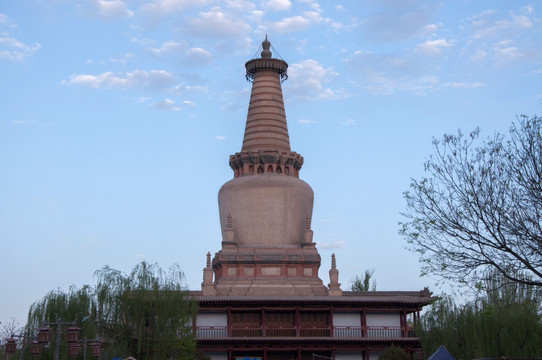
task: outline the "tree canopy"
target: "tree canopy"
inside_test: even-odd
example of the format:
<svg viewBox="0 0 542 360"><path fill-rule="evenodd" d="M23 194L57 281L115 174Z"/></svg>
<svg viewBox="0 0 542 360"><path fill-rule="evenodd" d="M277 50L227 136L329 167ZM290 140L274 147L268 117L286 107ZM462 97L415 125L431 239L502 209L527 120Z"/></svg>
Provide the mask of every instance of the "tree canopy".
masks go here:
<svg viewBox="0 0 542 360"><path fill-rule="evenodd" d="M374 273L374 269L366 269L364 275L363 279L357 275L356 276L352 282L351 287L351 291L376 291L376 282L374 279L371 284L371 279Z"/></svg>
<svg viewBox="0 0 542 360"><path fill-rule="evenodd" d="M474 300L463 305L457 305L449 295L432 304L421 319L420 337L425 357L430 356L440 345L444 345L451 354L457 359L471 359L493 357L532 358L538 358L542 356L542 348L539 343L542 336L542 319L540 305L542 299L532 286L507 281L502 275L495 275L490 284L484 286L485 290Z"/></svg>
<svg viewBox="0 0 542 360"><path fill-rule="evenodd" d="M32 335L47 322L57 322L58 318L65 322L75 321L82 330L82 337L89 339L100 338L105 344L106 358L133 356L137 359L164 359L168 358L191 359L195 357L195 340L192 333L192 323L196 310L196 303L191 300L185 287L183 274L176 265L165 271L156 264L152 265L142 262L133 268L129 275L106 266L95 272L96 285L92 286L87 285L80 288L72 287L66 292L60 290L52 291L30 307L26 333ZM54 345L42 350L42 359L53 358ZM61 345L65 348L60 353L66 353L66 344Z"/></svg>
<svg viewBox="0 0 542 360"><path fill-rule="evenodd" d="M400 232L410 244L410 249L419 253L423 273L433 274L438 278L475 287L495 271L510 281L536 286L542 286L542 118L521 116L512 125L507 135L498 133L485 139L481 138L479 128L465 136L461 131L454 135L445 135L441 140L433 139L434 152L425 164L426 177L411 180L410 190L404 193L407 205L404 215L407 220L401 224Z"/></svg>
<svg viewBox="0 0 542 360"><path fill-rule="evenodd" d="M392 344L388 347L384 349L380 355L379 354L378 360L410 360L410 355L404 350L403 349Z"/></svg>

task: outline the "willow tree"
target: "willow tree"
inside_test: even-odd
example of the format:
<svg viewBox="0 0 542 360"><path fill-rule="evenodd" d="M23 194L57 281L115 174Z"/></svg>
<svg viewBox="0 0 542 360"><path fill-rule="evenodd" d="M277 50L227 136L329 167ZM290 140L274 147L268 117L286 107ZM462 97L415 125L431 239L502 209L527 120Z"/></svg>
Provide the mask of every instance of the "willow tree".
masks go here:
<svg viewBox="0 0 542 360"><path fill-rule="evenodd" d="M371 279L374 273L374 269L366 269L364 273L364 275L363 279L357 275L356 276L352 282L351 287L351 291L376 291L376 282L374 279L371 284Z"/></svg>
<svg viewBox="0 0 542 360"><path fill-rule="evenodd" d="M493 278L484 283L484 293L475 300L462 305L456 305L452 298L446 297L432 304L426 313L421 317L421 336L422 346L426 357L432 354L440 345L444 345L455 358L462 359L469 359L489 357L536 358L542 357L542 349L540 342L542 331L541 297L532 286L518 283L510 283L503 277L493 273Z"/></svg>
<svg viewBox="0 0 542 360"><path fill-rule="evenodd" d="M46 322L57 322L60 318L62 322L75 321L82 330L82 336L88 339L101 338L105 343L105 350L107 358L132 356L138 359L191 359L195 357L195 340L192 333L192 321L196 312L196 304L190 297L184 285L184 276L176 265L165 271L156 264L152 265L142 262L132 269L130 275L106 266L95 272L96 283L92 286L83 286L80 290L72 286L68 292L57 290L50 293L30 307L27 333L33 333ZM52 358L52 346L41 357Z"/></svg>

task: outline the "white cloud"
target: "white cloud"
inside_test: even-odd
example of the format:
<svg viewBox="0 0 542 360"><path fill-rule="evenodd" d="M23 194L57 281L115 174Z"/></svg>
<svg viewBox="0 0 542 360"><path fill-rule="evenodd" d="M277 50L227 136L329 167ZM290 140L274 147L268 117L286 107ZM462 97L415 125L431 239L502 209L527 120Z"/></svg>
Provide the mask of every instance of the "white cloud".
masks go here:
<svg viewBox="0 0 542 360"><path fill-rule="evenodd" d="M28 123L28 121L23 119L20 119L16 120L10 121L10 124L15 125L23 125Z"/></svg>
<svg viewBox="0 0 542 360"><path fill-rule="evenodd" d="M521 56L521 55L518 48L514 46L502 46L502 44L498 43L495 47L495 56L499 62L514 60L519 57Z"/></svg>
<svg viewBox="0 0 542 360"><path fill-rule="evenodd" d="M370 38L377 40L394 42L401 41L421 35L432 29L432 23L430 22L435 16L440 5L438 2L426 2L422 0L414 0L410 1L405 1L381 2L381 10L366 18L361 20L360 24Z"/></svg>
<svg viewBox="0 0 542 360"><path fill-rule="evenodd" d="M223 11L220 7L215 7L206 12L200 12L197 18L189 20L185 29L185 31L193 36L216 38L226 38L239 37L251 32L251 27L244 21Z"/></svg>
<svg viewBox="0 0 542 360"><path fill-rule="evenodd" d="M98 18L104 20L111 20L121 18L129 18L135 15L133 11L129 10L125 2L121 0L87 0L89 13L90 15Z"/></svg>
<svg viewBox="0 0 542 360"><path fill-rule="evenodd" d="M369 85L365 86L365 89L372 93L386 95L391 95L397 92L405 92L423 96L432 93L452 88L453 89L465 89L478 88L484 86L484 84L479 82L441 82L438 77L434 76L408 77L409 76L395 77L393 78L387 77L383 74L374 74L366 79Z"/></svg>
<svg viewBox="0 0 542 360"><path fill-rule="evenodd" d="M427 93L435 91L438 87L439 81L437 77L433 76L410 77L406 76L390 78L382 74L376 73L368 77L369 84L365 87L369 92L378 94L391 95L399 91L411 93L417 95L426 95Z"/></svg>
<svg viewBox="0 0 542 360"><path fill-rule="evenodd" d="M190 106L196 106L196 103L192 101L188 100L184 100L186 101L183 101L183 104Z"/></svg>
<svg viewBox="0 0 542 360"><path fill-rule="evenodd" d="M41 44L35 43L32 45L27 45L21 42L5 33L0 33L0 59L4 58L5 59L17 62L21 61L30 56L36 51L41 48Z"/></svg>
<svg viewBox="0 0 542 360"><path fill-rule="evenodd" d="M220 141L222 141L226 140L226 137L221 135L216 135L215 138L216 139Z"/></svg>
<svg viewBox="0 0 542 360"><path fill-rule="evenodd" d="M445 39L439 39L435 40L429 40L421 44L417 44L416 51L419 53L426 56L436 56L441 55L443 49L446 48L452 47L453 45Z"/></svg>
<svg viewBox="0 0 542 360"><path fill-rule="evenodd" d="M162 19L166 17L175 15L181 11L191 7L201 6L207 4L210 0L154 0L141 6L140 12L144 19L150 24L154 24L158 22Z"/></svg>
<svg viewBox="0 0 542 360"><path fill-rule="evenodd" d="M119 54L119 57L115 58L110 58L109 61L113 63L118 63L123 64L123 65L132 60L136 57L135 56L133 53L128 53L124 54Z"/></svg>
<svg viewBox="0 0 542 360"><path fill-rule="evenodd" d="M329 250L330 249L337 249L342 248L345 244L345 242L343 241L333 241L329 243L319 242L317 242L317 246L318 248L323 250L325 249Z"/></svg>
<svg viewBox="0 0 542 360"><path fill-rule="evenodd" d="M297 121L301 124L312 124L317 123L317 121L308 119L300 119Z"/></svg>
<svg viewBox="0 0 542 360"><path fill-rule="evenodd" d="M168 98L166 98L163 100L152 103L152 107L163 110L178 111L182 109L176 105L174 101Z"/></svg>
<svg viewBox="0 0 542 360"><path fill-rule="evenodd" d="M424 61L424 57L415 56L411 53L401 54L375 54L370 52L360 51L356 51L347 61L353 74L358 74L361 78L360 83L367 84L363 87L371 93L389 95L393 94L398 91L402 91L417 94L424 94L435 89L438 85L439 80L435 77L430 75L431 69L437 66L434 62Z"/></svg>
<svg viewBox="0 0 542 360"><path fill-rule="evenodd" d="M169 42L165 42L158 48L150 48L149 50L153 55L160 56L166 54L173 53L181 51L184 47L184 44L180 42L172 41L167 41Z"/></svg>
<svg viewBox="0 0 542 360"><path fill-rule="evenodd" d="M47 122L49 123L39 122L35 120L17 119L19 120L14 120L9 122L10 125L17 126L33 126L46 127L52 126L56 125L53 123Z"/></svg>
<svg viewBox="0 0 542 360"><path fill-rule="evenodd" d="M499 14L494 11L485 11L469 19L474 31L472 37L476 39L497 38L500 36L505 36L509 37L513 34L529 29L533 26L533 22L529 16L529 12L525 15L517 15L510 12L508 18L504 19L493 19Z"/></svg>
<svg viewBox="0 0 542 360"><path fill-rule="evenodd" d="M97 75L84 74L72 75L68 81L63 81L64 84L82 85L94 88L113 88L122 89L138 87L148 89L162 90L170 88L177 80L175 76L163 70L152 70L148 71L142 70L137 70L127 73L121 73L116 75L111 72L107 72Z"/></svg>
<svg viewBox="0 0 542 360"><path fill-rule="evenodd" d="M338 74L330 68L325 68L316 60L309 59L302 62L290 65L288 72L291 81L288 87L285 87L285 91L291 92L295 96L306 100L327 99L335 98L337 97L334 91L329 88L324 87L323 83L328 82Z"/></svg>
<svg viewBox="0 0 542 360"><path fill-rule="evenodd" d="M208 92L208 87L206 86L200 85L196 85L198 86L187 86L185 87L186 89L187 90L206 93Z"/></svg>
<svg viewBox="0 0 542 360"><path fill-rule="evenodd" d="M290 0L266 0L262 2L262 8L266 10L273 11L283 11L287 10L291 7L291 3Z"/></svg>
<svg viewBox="0 0 542 360"><path fill-rule="evenodd" d="M16 26L16 24L12 23L7 15L0 13L0 24L3 24L1 25L9 27L11 28L15 28Z"/></svg>
<svg viewBox="0 0 542 360"><path fill-rule="evenodd" d="M248 13L252 12L256 10L256 6L253 1L249 0L227 0L223 1L225 7L231 10L235 10L235 11Z"/></svg>
<svg viewBox="0 0 542 360"><path fill-rule="evenodd" d="M312 22L309 18L298 15L291 17L285 18L279 21L270 23L268 25L269 29L273 31L273 32L282 33L292 32L299 31L303 30L311 26Z"/></svg>
<svg viewBox="0 0 542 360"><path fill-rule="evenodd" d="M147 101L151 99L148 97L141 97L143 96L135 98L136 102L141 103L147 102Z"/></svg>
<svg viewBox="0 0 542 360"><path fill-rule="evenodd" d="M480 48L477 48L474 53L471 57L471 60L474 61L480 61L484 60L487 56L487 52L484 50Z"/></svg>
<svg viewBox="0 0 542 360"><path fill-rule="evenodd" d="M352 126L357 124L355 120L353 119L348 119L342 122L342 124L346 126Z"/></svg>
<svg viewBox="0 0 542 360"><path fill-rule="evenodd" d="M209 62L212 58L210 52L204 49L200 48L192 48L185 51L186 61L193 64L197 64L202 65Z"/></svg>
<svg viewBox="0 0 542 360"><path fill-rule="evenodd" d="M26 44L18 40L9 32L2 32L0 29L0 59L5 59L16 62L19 62L32 55L33 53L41 48L41 44L37 43L37 42L31 45ZM0 27L11 29L16 27L16 24L11 22L8 16L0 13Z"/></svg>
<svg viewBox="0 0 542 360"><path fill-rule="evenodd" d="M522 13L523 12L529 14L533 14L534 12L534 8L531 6L525 6L520 9Z"/></svg>
<svg viewBox="0 0 542 360"><path fill-rule="evenodd" d="M444 83L439 87L444 88L456 88L463 89L476 88L485 86L483 83L479 82L471 82L473 83L465 82L450 82L448 83Z"/></svg>

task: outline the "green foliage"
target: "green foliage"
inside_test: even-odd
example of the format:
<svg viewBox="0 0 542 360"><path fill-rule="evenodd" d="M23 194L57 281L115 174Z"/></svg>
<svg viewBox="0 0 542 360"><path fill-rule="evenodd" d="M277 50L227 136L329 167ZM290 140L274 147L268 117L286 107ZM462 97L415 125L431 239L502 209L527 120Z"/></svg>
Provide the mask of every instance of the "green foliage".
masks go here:
<svg viewBox="0 0 542 360"><path fill-rule="evenodd" d="M67 293L60 290L51 292L30 307L26 334L36 334L38 328L46 322L55 322L60 319L65 322L74 320L82 329L82 336L88 339L101 338L105 343L105 358L133 356L137 359L195 359L195 340L192 333L192 321L197 311L195 302L190 298L184 284L183 275L177 266L171 267L167 273L156 264L152 265L142 262L135 267L129 275L107 266L95 272L96 285L92 286L83 286L80 290L72 286ZM41 360L53 358L54 345L42 350ZM63 339L60 354L66 354L66 345ZM54 337L51 344L55 342Z"/></svg>
<svg viewBox="0 0 542 360"><path fill-rule="evenodd" d="M482 140L479 128L467 135L459 131L456 135L444 135L442 139L433 139L434 152L425 164L426 177L419 180L411 179L410 190L404 193L407 205L404 215L408 221L401 223L400 233L410 245L410 250L417 252L422 263L422 273L467 286L475 287L480 281L487 280L488 270L495 271L512 281L539 287L542 286L542 197L542 118L522 116L512 125L507 135L497 134Z"/></svg>
<svg viewBox="0 0 542 360"><path fill-rule="evenodd" d="M378 360L410 360L410 356L409 355L406 351L399 347L397 347L392 344L392 345L384 349L384 351L379 355Z"/></svg>
<svg viewBox="0 0 542 360"><path fill-rule="evenodd" d="M364 274L364 278L362 280L357 274L355 278L352 282L351 289L351 291L376 291L376 282L377 281L373 280L372 285L370 281L374 273L374 269L367 269Z"/></svg>
<svg viewBox="0 0 542 360"><path fill-rule="evenodd" d="M489 357L502 357L533 358L542 356L542 348L539 343L542 336L542 318L540 310L541 298L530 285L506 282L502 277L494 276L485 287L485 293L474 301L461 305L456 305L451 297L445 297L441 300L434 303L426 314L422 316L420 333L425 356L430 356L442 343L456 359L469 359Z"/></svg>

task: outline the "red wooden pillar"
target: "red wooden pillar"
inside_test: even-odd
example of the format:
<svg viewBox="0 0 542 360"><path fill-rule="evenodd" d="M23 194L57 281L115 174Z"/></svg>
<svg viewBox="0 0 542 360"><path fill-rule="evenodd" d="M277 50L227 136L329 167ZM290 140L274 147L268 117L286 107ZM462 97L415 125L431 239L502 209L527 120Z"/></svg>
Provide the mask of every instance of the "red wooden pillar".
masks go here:
<svg viewBox="0 0 542 360"><path fill-rule="evenodd" d="M401 314L402 324L402 337L408 337L408 328L406 314L406 310L403 310Z"/></svg>
<svg viewBox="0 0 542 360"><path fill-rule="evenodd" d="M405 328L403 316L403 311L401 311L400 314L400 336L403 337L404 337L404 326Z"/></svg>
<svg viewBox="0 0 542 360"><path fill-rule="evenodd" d="M231 308L227 308L227 336L230 337L232 336L232 331L231 314ZM229 360L231 360L230 358Z"/></svg>
<svg viewBox="0 0 542 360"><path fill-rule="evenodd" d="M328 326L330 330L330 337L334 337L333 312L333 308L330 309L330 314L328 322ZM334 359L334 356L333 357Z"/></svg>
<svg viewBox="0 0 542 360"><path fill-rule="evenodd" d="M361 323L362 333L362 337L368 337L368 332L366 318L366 311L364 308L361 313Z"/></svg>
<svg viewBox="0 0 542 360"><path fill-rule="evenodd" d="M300 321L299 308L296 307L295 312L295 325L296 337L300 337ZM301 356L300 353L299 351L299 356ZM298 359L300 360L300 358Z"/></svg>
<svg viewBox="0 0 542 360"><path fill-rule="evenodd" d="M261 322L260 320L261 327L262 337L266 337L266 327L265 314L265 310L266 309L262 308L261 313Z"/></svg>

